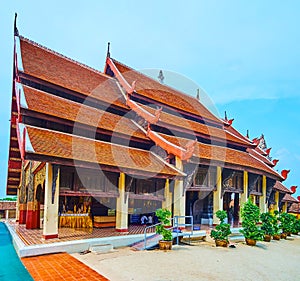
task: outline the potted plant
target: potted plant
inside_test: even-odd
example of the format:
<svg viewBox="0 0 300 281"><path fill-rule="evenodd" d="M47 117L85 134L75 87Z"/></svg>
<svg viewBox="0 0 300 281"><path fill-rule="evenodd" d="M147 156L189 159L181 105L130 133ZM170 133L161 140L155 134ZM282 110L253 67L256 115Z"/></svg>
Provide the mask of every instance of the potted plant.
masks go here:
<svg viewBox="0 0 300 281"><path fill-rule="evenodd" d="M280 225L279 226L282 231L281 238L282 238L286 239L287 235L291 235L291 233L293 230L293 225L291 216L293 215L283 212L279 214L278 220L280 221Z"/></svg>
<svg viewBox="0 0 300 281"><path fill-rule="evenodd" d="M273 215L272 216L272 223L274 232L273 235L273 239L276 240L280 240L281 236L279 230L280 230L278 222L278 216L279 212L276 210L275 210Z"/></svg>
<svg viewBox="0 0 300 281"><path fill-rule="evenodd" d="M261 223L262 221L261 228L262 232L263 230L264 236L264 241L269 242L271 241L272 236L274 233L274 228L272 223L273 217L269 212L265 212L267 213L263 213L260 215Z"/></svg>
<svg viewBox="0 0 300 281"><path fill-rule="evenodd" d="M227 217L227 212L223 210L218 210L216 213L216 217L220 220L220 224L216 226L215 230L212 230L210 236L215 240L216 246L218 246L227 247L229 243L228 238L228 237L231 233L230 228L230 224L224 222Z"/></svg>
<svg viewBox="0 0 300 281"><path fill-rule="evenodd" d="M241 210L242 224L242 230L239 231L244 235L246 242L247 245L251 245L252 246L256 245L256 241L262 240L264 235L263 231L256 225L259 223L260 216L260 212L259 208L256 205L255 206L249 198L248 200L243 206Z"/></svg>
<svg viewBox="0 0 300 281"><path fill-rule="evenodd" d="M172 213L167 209L163 209L161 208L156 210L156 215L160 224L156 226L156 233L160 235L162 235L162 240L159 241L159 249L164 250L171 250L172 248L173 238L171 229L170 224L170 220Z"/></svg>
<svg viewBox="0 0 300 281"><path fill-rule="evenodd" d="M296 235L298 235L298 232L300 232L300 219L297 219L294 215L293 224L293 231L292 233Z"/></svg>

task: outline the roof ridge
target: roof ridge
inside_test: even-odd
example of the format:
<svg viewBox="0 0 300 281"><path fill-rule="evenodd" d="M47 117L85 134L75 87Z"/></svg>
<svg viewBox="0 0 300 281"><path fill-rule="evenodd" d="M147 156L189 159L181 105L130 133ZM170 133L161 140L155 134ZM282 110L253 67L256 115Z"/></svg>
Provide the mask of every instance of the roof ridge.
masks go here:
<svg viewBox="0 0 300 281"><path fill-rule="evenodd" d="M163 86L171 89L185 96L188 96L189 98L193 98L194 100L198 102L204 107L214 116L217 118L219 118L214 114L204 105L195 97L186 93L171 86L166 84L163 84L148 75L129 66L113 58L110 58L114 61L115 61L123 66L128 68L146 77Z"/></svg>
<svg viewBox="0 0 300 281"><path fill-rule="evenodd" d="M19 38L29 43L46 51L52 54L62 58L76 64L77 65L87 69L101 75L106 77L112 79L112 77L102 72L101 71L89 66L88 65L75 60L54 50L47 47L41 44L34 41L23 36L19 35Z"/></svg>

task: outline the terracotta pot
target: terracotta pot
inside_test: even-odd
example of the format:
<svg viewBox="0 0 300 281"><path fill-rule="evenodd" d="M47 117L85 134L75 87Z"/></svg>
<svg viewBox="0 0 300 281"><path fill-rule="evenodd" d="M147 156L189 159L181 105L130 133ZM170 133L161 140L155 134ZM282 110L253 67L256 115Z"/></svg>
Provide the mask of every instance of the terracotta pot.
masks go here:
<svg viewBox="0 0 300 281"><path fill-rule="evenodd" d="M286 239L287 237L287 233L281 233L281 239Z"/></svg>
<svg viewBox="0 0 300 281"><path fill-rule="evenodd" d="M225 240L215 240L215 243L217 247L227 247L228 246L228 242Z"/></svg>
<svg viewBox="0 0 300 281"><path fill-rule="evenodd" d="M269 235L265 234L264 239L265 242L270 242L271 240L271 235Z"/></svg>
<svg viewBox="0 0 300 281"><path fill-rule="evenodd" d="M159 243L159 249L162 250L170 250L172 249L172 245L173 241L168 241L160 240Z"/></svg>
<svg viewBox="0 0 300 281"><path fill-rule="evenodd" d="M244 240L246 240L246 244L250 246L255 246L256 244L256 240L247 238Z"/></svg>
<svg viewBox="0 0 300 281"><path fill-rule="evenodd" d="M273 235L273 240L280 240L281 236L280 234L277 234Z"/></svg>

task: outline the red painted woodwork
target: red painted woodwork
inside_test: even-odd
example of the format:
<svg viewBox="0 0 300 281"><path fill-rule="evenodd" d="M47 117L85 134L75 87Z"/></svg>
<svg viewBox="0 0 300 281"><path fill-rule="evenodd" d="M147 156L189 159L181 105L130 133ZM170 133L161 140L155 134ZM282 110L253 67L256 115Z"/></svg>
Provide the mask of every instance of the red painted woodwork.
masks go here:
<svg viewBox="0 0 300 281"><path fill-rule="evenodd" d="M128 232L128 229L116 229L117 232Z"/></svg>
<svg viewBox="0 0 300 281"><path fill-rule="evenodd" d="M131 87L129 84L122 75L117 68L113 62L108 56L106 59L106 64L108 64L113 72L115 76L124 89L125 89L126 93L130 94L133 93L135 85L135 81Z"/></svg>
<svg viewBox="0 0 300 281"><path fill-rule="evenodd" d="M26 221L26 229L35 229L40 228L40 210L27 210Z"/></svg>
<svg viewBox="0 0 300 281"><path fill-rule="evenodd" d="M269 155L272 148L268 148L268 150L267 148L265 152L268 154L266 155Z"/></svg>
<svg viewBox="0 0 300 281"><path fill-rule="evenodd" d="M155 142L155 144L159 146L168 152L168 154L172 154L179 157L182 160L187 160L191 158L192 157L197 140L192 140L188 142L185 149L174 144L168 141L155 132L150 129L150 126L148 126L147 135L149 138Z"/></svg>
<svg viewBox="0 0 300 281"><path fill-rule="evenodd" d="M156 110L154 115L149 112L143 108L141 107L135 102L129 99L128 95L126 101L127 106L128 106L140 116L146 120L148 122L152 124L156 124L158 121L159 120L161 111L162 111L162 106L161 108Z"/></svg>
<svg viewBox="0 0 300 281"><path fill-rule="evenodd" d="M27 210L20 210L19 213L19 224L26 224L26 220Z"/></svg>
<svg viewBox="0 0 300 281"><path fill-rule="evenodd" d="M187 160L192 157L197 140L191 141L187 144L185 149L174 144L166 140L155 132L151 130L149 124L155 124L159 119L160 114L162 107L155 112L155 116L148 112L133 101L129 97L134 91L135 85L134 81L131 87L122 75L117 68L111 59L107 56L106 63L109 65L115 76L127 93L126 100L127 105L133 110L140 116L145 119L148 123L148 127L147 136L159 146L165 150L170 154L177 156L182 160Z"/></svg>

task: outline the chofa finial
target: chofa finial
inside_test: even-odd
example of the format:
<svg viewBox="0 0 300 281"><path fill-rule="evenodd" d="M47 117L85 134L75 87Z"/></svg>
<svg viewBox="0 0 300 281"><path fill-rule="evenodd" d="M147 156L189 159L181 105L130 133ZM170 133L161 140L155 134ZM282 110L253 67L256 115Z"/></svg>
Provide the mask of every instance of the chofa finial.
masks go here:
<svg viewBox="0 0 300 281"><path fill-rule="evenodd" d="M15 13L14 24L14 36L19 36L19 32L17 28L16 21L17 23L17 13Z"/></svg>
<svg viewBox="0 0 300 281"><path fill-rule="evenodd" d="M108 42L107 53L107 57L111 58L110 57L110 42Z"/></svg>

